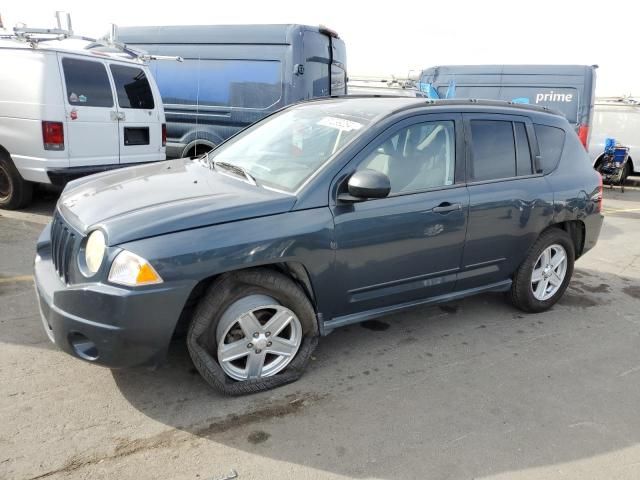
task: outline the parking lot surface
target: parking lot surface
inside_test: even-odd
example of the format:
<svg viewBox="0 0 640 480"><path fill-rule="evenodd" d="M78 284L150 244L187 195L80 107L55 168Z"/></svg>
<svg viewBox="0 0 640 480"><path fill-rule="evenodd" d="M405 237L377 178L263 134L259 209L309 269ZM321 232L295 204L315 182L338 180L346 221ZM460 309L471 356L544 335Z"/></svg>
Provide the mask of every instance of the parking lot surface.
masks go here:
<svg viewBox="0 0 640 480"><path fill-rule="evenodd" d="M270 392L238 398L222 397L206 385L193 368L183 342L174 342L167 364L157 369L110 370L85 363L58 351L46 337L39 317L31 274L35 240L55 205L55 194L43 198L29 212L0 212L0 479L188 479L217 480L225 477L243 479L318 479L323 478L429 479L640 478L640 186L624 192L605 190L605 222L598 246L577 262L573 281L560 303L544 314L526 315L507 304L501 294L486 294L445 305L418 309L335 331L321 340L306 375L298 382Z"/></svg>

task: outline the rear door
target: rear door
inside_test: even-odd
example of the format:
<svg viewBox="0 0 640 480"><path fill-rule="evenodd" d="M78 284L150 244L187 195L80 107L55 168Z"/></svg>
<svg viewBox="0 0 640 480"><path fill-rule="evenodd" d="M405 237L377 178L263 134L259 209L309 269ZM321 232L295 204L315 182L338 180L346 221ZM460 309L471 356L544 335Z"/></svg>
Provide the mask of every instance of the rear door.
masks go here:
<svg viewBox="0 0 640 480"><path fill-rule="evenodd" d="M467 142L467 186L470 196L468 225L462 265L463 270L458 277L456 290L463 290L508 280L523 260L528 250L543 229L550 223L553 213L553 193L541 170L538 147L533 126L529 118L515 115L481 114L464 114L465 135Z"/></svg>
<svg viewBox="0 0 640 480"><path fill-rule="evenodd" d="M151 85L143 68L138 66L110 63L109 68L113 81L116 93L117 107L116 115L118 124L119 152L121 164L136 163L159 160L165 157L162 152L162 119L160 113L161 106L156 103Z"/></svg>
<svg viewBox="0 0 640 480"><path fill-rule="evenodd" d="M65 134L69 150L70 167L117 164L119 160L118 127L114 97L105 62L101 60L61 54L59 58L62 73L65 98L66 129Z"/></svg>
<svg viewBox="0 0 640 480"><path fill-rule="evenodd" d="M330 66L331 68L329 37L323 34L312 31L305 31L303 39L305 61L303 78L306 86L305 99L327 96L331 95L330 74Z"/></svg>

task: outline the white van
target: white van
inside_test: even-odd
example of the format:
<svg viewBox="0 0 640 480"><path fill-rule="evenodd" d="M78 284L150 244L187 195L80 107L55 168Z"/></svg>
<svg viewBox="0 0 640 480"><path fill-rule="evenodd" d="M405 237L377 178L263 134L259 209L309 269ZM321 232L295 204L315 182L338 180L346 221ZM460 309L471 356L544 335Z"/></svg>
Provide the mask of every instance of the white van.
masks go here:
<svg viewBox="0 0 640 480"><path fill-rule="evenodd" d="M629 160L627 164L627 170L624 174L624 178L633 175L640 175L640 100L626 97L618 98L600 98L596 99L594 110L593 128L589 145L589 155L596 169L604 155L605 142L607 138L613 138L622 145L629 147Z"/></svg>
<svg viewBox="0 0 640 480"><path fill-rule="evenodd" d="M78 41L71 39L36 42L5 38L0 40L0 208L14 209L26 206L30 201L34 182L63 185L69 180L92 173L139 163L165 160L166 140L165 116L158 89L146 65L140 59L127 59L120 55L78 47Z"/></svg>

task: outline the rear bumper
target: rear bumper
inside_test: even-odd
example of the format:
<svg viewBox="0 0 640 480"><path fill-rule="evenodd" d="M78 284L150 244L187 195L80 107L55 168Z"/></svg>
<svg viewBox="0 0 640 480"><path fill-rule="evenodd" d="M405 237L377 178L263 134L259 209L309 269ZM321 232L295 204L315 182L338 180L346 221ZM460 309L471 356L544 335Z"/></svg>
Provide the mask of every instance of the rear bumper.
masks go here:
<svg viewBox="0 0 640 480"><path fill-rule="evenodd" d="M133 290L102 283L91 283L69 286L64 284L58 275L47 252L46 244L39 241L39 253L36 257L34 268L36 290L44 329L51 341L66 353L90 362L113 368L127 367L139 365L154 365L162 362L183 307L193 287L191 283L164 284ZM46 228L42 236L49 234Z"/></svg>
<svg viewBox="0 0 640 480"><path fill-rule="evenodd" d="M145 164L157 161L165 161L164 154L162 157L148 162L115 164L105 165L83 166L64 168L55 168L47 169L46 174L51 184L59 186L63 186L67 183L73 180L89 175L122 168Z"/></svg>
<svg viewBox="0 0 640 480"><path fill-rule="evenodd" d="M584 245L582 253L583 255L593 248L596 244L600 234L604 219L603 215L599 213L586 216L583 220L585 227L585 234Z"/></svg>

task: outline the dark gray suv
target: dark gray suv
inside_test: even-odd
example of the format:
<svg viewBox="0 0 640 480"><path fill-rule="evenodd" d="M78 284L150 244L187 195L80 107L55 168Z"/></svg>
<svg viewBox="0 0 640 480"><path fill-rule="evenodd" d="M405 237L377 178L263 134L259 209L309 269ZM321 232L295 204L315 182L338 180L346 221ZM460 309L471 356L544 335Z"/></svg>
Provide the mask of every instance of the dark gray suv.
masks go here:
<svg viewBox="0 0 640 480"><path fill-rule="evenodd" d="M183 330L194 365L211 385L230 395L257 391L292 382L300 376L320 336L336 328L413 307L447 301L486 291L508 292L515 306L530 313L549 309L564 294L576 260L595 245L601 228L601 178L592 168L574 130L563 117L543 108L477 101L428 101L410 98L344 97L301 103L276 112L195 161L182 159L99 174L69 183L60 199L53 220L38 239L35 274L44 327L51 340L66 352L90 362L115 367L160 363L176 331Z"/></svg>

